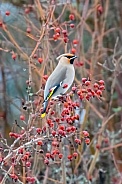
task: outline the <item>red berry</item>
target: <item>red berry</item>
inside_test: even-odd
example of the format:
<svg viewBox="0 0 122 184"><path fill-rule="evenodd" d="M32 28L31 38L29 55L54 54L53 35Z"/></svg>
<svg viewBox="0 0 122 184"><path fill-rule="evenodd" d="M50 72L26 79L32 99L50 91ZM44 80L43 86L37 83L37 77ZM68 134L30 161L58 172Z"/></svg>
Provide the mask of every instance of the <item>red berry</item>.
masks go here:
<svg viewBox="0 0 122 184"><path fill-rule="evenodd" d="M87 92L91 92L93 90L91 88L87 88Z"/></svg>
<svg viewBox="0 0 122 184"><path fill-rule="evenodd" d="M30 180L31 183L35 183L36 179L33 177L31 177Z"/></svg>
<svg viewBox="0 0 122 184"><path fill-rule="evenodd" d="M76 131L76 127L74 126L72 126L70 127L72 132L75 132Z"/></svg>
<svg viewBox="0 0 122 184"><path fill-rule="evenodd" d="M44 164L48 165L49 164L49 160L47 159L45 159L44 162Z"/></svg>
<svg viewBox="0 0 122 184"><path fill-rule="evenodd" d="M104 85L106 83L102 80L100 80L98 81L100 85Z"/></svg>
<svg viewBox="0 0 122 184"><path fill-rule="evenodd" d="M37 58L37 54L34 54L33 57L35 60Z"/></svg>
<svg viewBox="0 0 122 184"><path fill-rule="evenodd" d="M60 160L61 158L62 160L63 154L59 153L61 154L58 155Z"/></svg>
<svg viewBox="0 0 122 184"><path fill-rule="evenodd" d="M25 116L24 115L20 115L20 120L24 121L25 120Z"/></svg>
<svg viewBox="0 0 122 184"><path fill-rule="evenodd" d="M26 181L29 182L30 182L31 178L32 177L26 177Z"/></svg>
<svg viewBox="0 0 122 184"><path fill-rule="evenodd" d="M90 98L88 95L87 95L85 96L86 100L88 100L89 102Z"/></svg>
<svg viewBox="0 0 122 184"><path fill-rule="evenodd" d="M102 96L102 91L101 90L97 90L96 93L98 96Z"/></svg>
<svg viewBox="0 0 122 184"><path fill-rule="evenodd" d="M25 14L26 14L30 13L30 9L29 8L25 8Z"/></svg>
<svg viewBox="0 0 122 184"><path fill-rule="evenodd" d="M59 129L58 132L58 134L63 135L63 130Z"/></svg>
<svg viewBox="0 0 122 184"><path fill-rule="evenodd" d="M72 91L75 92L77 88L74 86L73 88L72 86Z"/></svg>
<svg viewBox="0 0 122 184"><path fill-rule="evenodd" d="M20 134L16 133L14 133L13 137L16 138L20 137Z"/></svg>
<svg viewBox="0 0 122 184"><path fill-rule="evenodd" d="M65 122L65 118L61 118L62 123L64 120Z"/></svg>
<svg viewBox="0 0 122 184"><path fill-rule="evenodd" d="M94 83L93 87L94 85L94 88L97 88L98 90L99 86L97 83Z"/></svg>
<svg viewBox="0 0 122 184"><path fill-rule="evenodd" d="M4 22L0 21L0 27L2 27L3 23Z"/></svg>
<svg viewBox="0 0 122 184"><path fill-rule="evenodd" d="M37 142L37 146L38 145L42 146L43 144L43 142L41 140Z"/></svg>
<svg viewBox="0 0 122 184"><path fill-rule="evenodd" d="M58 33L56 33L57 38L61 37L60 36L60 34Z"/></svg>
<svg viewBox="0 0 122 184"><path fill-rule="evenodd" d="M26 167L31 167L31 162L27 161L26 163Z"/></svg>
<svg viewBox="0 0 122 184"><path fill-rule="evenodd" d="M54 109L53 112L52 110L50 114L52 115L56 114L55 113Z"/></svg>
<svg viewBox="0 0 122 184"><path fill-rule="evenodd" d="M90 142L90 139L89 138L85 138L85 142L88 146Z"/></svg>
<svg viewBox="0 0 122 184"><path fill-rule="evenodd" d="M50 153L46 153L45 156L49 159L51 155Z"/></svg>
<svg viewBox="0 0 122 184"><path fill-rule="evenodd" d="M68 43L69 39L66 37L63 38L63 39L65 43Z"/></svg>
<svg viewBox="0 0 122 184"><path fill-rule="evenodd" d="M85 65L84 64L84 62L80 61L79 64L81 66Z"/></svg>
<svg viewBox="0 0 122 184"><path fill-rule="evenodd" d="M49 126L50 127L54 128L52 127L54 127L54 123L50 123Z"/></svg>
<svg viewBox="0 0 122 184"><path fill-rule="evenodd" d="M103 91L104 89L105 91L105 86L104 85L100 85L99 88L99 89Z"/></svg>
<svg viewBox="0 0 122 184"><path fill-rule="evenodd" d="M76 26L74 24L70 24L70 28L74 28Z"/></svg>
<svg viewBox="0 0 122 184"><path fill-rule="evenodd" d="M29 80L26 80L26 84L29 85L30 84Z"/></svg>
<svg viewBox="0 0 122 184"><path fill-rule="evenodd" d="M3 159L4 158L0 157L0 165L2 163Z"/></svg>
<svg viewBox="0 0 122 184"><path fill-rule="evenodd" d="M100 149L100 145L98 144L96 144L96 148L99 149Z"/></svg>
<svg viewBox="0 0 122 184"><path fill-rule="evenodd" d="M77 144L81 144L81 140L76 138L75 141Z"/></svg>
<svg viewBox="0 0 122 184"><path fill-rule="evenodd" d="M75 61L75 66L78 67L80 66L78 61Z"/></svg>
<svg viewBox="0 0 122 184"><path fill-rule="evenodd" d="M91 91L93 98L95 96L95 92L93 90Z"/></svg>
<svg viewBox="0 0 122 184"><path fill-rule="evenodd" d="M77 151L76 153L75 151L73 154L73 158L74 156L76 158L78 155Z"/></svg>
<svg viewBox="0 0 122 184"><path fill-rule="evenodd" d="M28 150L25 154L29 156L31 155L29 151Z"/></svg>
<svg viewBox="0 0 122 184"><path fill-rule="evenodd" d="M19 154L23 154L24 150L23 148L20 148L18 151Z"/></svg>
<svg viewBox="0 0 122 184"><path fill-rule="evenodd" d="M61 31L59 27L58 26L55 30L56 33L60 33L60 31Z"/></svg>
<svg viewBox="0 0 122 184"><path fill-rule="evenodd" d="M50 157L54 162L54 155L50 155Z"/></svg>
<svg viewBox="0 0 122 184"><path fill-rule="evenodd" d="M63 87L63 88L67 88L68 86L68 84L64 84Z"/></svg>
<svg viewBox="0 0 122 184"><path fill-rule="evenodd" d="M64 107L67 108L69 107L67 106L69 106L67 102L64 102Z"/></svg>
<svg viewBox="0 0 122 184"><path fill-rule="evenodd" d="M77 40L73 40L73 44L76 45L77 45L79 41Z"/></svg>
<svg viewBox="0 0 122 184"><path fill-rule="evenodd" d="M38 62L41 64L43 61L43 59L42 58L38 58Z"/></svg>
<svg viewBox="0 0 122 184"><path fill-rule="evenodd" d="M27 33L30 33L31 32L31 28L29 26L26 30Z"/></svg>
<svg viewBox="0 0 122 184"><path fill-rule="evenodd" d="M60 125L62 126L59 126L59 130L60 129L64 131L65 130L65 126L64 125Z"/></svg>
<svg viewBox="0 0 122 184"><path fill-rule="evenodd" d="M52 155L59 155L60 153L58 149L54 149L52 152Z"/></svg>
<svg viewBox="0 0 122 184"><path fill-rule="evenodd" d="M54 123L50 123L49 126L50 127L54 127Z"/></svg>
<svg viewBox="0 0 122 184"><path fill-rule="evenodd" d="M83 97L85 96L81 95L78 97L82 100L85 98Z"/></svg>
<svg viewBox="0 0 122 184"><path fill-rule="evenodd" d="M86 80L88 81L85 81L85 85L88 86L90 85L90 81Z"/></svg>
<svg viewBox="0 0 122 184"><path fill-rule="evenodd" d="M86 89L82 89L81 92L83 93L87 93L87 90Z"/></svg>
<svg viewBox="0 0 122 184"><path fill-rule="evenodd" d="M51 119L47 119L47 123L49 126L52 122L52 120Z"/></svg>
<svg viewBox="0 0 122 184"><path fill-rule="evenodd" d="M40 148L39 153L43 154L44 152L45 151L41 149Z"/></svg>
<svg viewBox="0 0 122 184"><path fill-rule="evenodd" d="M12 55L12 59L15 60L16 58L16 54L13 53Z"/></svg>
<svg viewBox="0 0 122 184"><path fill-rule="evenodd" d="M42 129L41 128L37 128L36 131L39 135L42 131Z"/></svg>
<svg viewBox="0 0 122 184"><path fill-rule="evenodd" d="M76 49L74 48L72 48L71 51L72 54L75 54L76 53Z"/></svg>
<svg viewBox="0 0 122 184"><path fill-rule="evenodd" d="M67 35L67 31L66 30L62 30L62 34Z"/></svg>
<svg viewBox="0 0 122 184"><path fill-rule="evenodd" d="M59 142L55 141L53 141L52 144L52 146L58 147L59 146Z"/></svg>
<svg viewBox="0 0 122 184"><path fill-rule="evenodd" d="M69 17L70 20L74 20L75 18L74 14L70 14Z"/></svg>
<svg viewBox="0 0 122 184"><path fill-rule="evenodd" d="M53 36L54 41L57 41L58 39L58 37L55 33Z"/></svg>
<svg viewBox="0 0 122 184"><path fill-rule="evenodd" d="M75 116L72 116L70 117L73 122L75 120Z"/></svg>
<svg viewBox="0 0 122 184"><path fill-rule="evenodd" d="M87 80L87 78L82 78L82 81L84 84Z"/></svg>
<svg viewBox="0 0 122 184"><path fill-rule="evenodd" d="M56 131L53 130L51 133L53 137L54 136L56 135Z"/></svg>
<svg viewBox="0 0 122 184"><path fill-rule="evenodd" d="M86 131L82 131L84 137L88 137L89 135L90 134Z"/></svg>
<svg viewBox="0 0 122 184"><path fill-rule="evenodd" d="M77 93L80 97L81 94L81 91L79 90L78 89Z"/></svg>
<svg viewBox="0 0 122 184"><path fill-rule="evenodd" d="M104 141L107 145L109 142L109 138L104 138Z"/></svg>
<svg viewBox="0 0 122 184"><path fill-rule="evenodd" d="M55 120L58 124L60 120L61 119L57 118Z"/></svg>
<svg viewBox="0 0 122 184"><path fill-rule="evenodd" d="M88 180L91 181L92 181L92 176L88 176Z"/></svg>
<svg viewBox="0 0 122 184"><path fill-rule="evenodd" d="M88 92L87 95L88 97L92 97L92 93L90 92Z"/></svg>
<svg viewBox="0 0 122 184"><path fill-rule="evenodd" d="M79 120L79 115L77 113L75 116L76 121L77 120Z"/></svg>
<svg viewBox="0 0 122 184"><path fill-rule="evenodd" d="M66 130L68 133L72 131L71 128L72 127L67 127Z"/></svg>
<svg viewBox="0 0 122 184"><path fill-rule="evenodd" d="M11 131L9 134L10 137L13 137L14 135L13 131L12 133Z"/></svg>
<svg viewBox="0 0 122 184"><path fill-rule="evenodd" d="M71 161L73 157L72 155L68 155L67 158Z"/></svg>
<svg viewBox="0 0 122 184"><path fill-rule="evenodd" d="M80 107L80 103L78 102L76 102L76 106L79 108ZM78 119L79 117L78 113L77 115L76 115Z"/></svg>
<svg viewBox="0 0 122 184"><path fill-rule="evenodd" d="M5 13L7 17L8 16L10 15L10 11L6 11Z"/></svg>
<svg viewBox="0 0 122 184"><path fill-rule="evenodd" d="M18 180L18 176L14 174L10 174L10 176L13 180L17 181Z"/></svg>
<svg viewBox="0 0 122 184"><path fill-rule="evenodd" d="M48 77L48 75L44 75L43 78L44 79L47 81Z"/></svg>
<svg viewBox="0 0 122 184"><path fill-rule="evenodd" d="M44 126L42 130L43 131L45 132L46 130L46 126Z"/></svg>
<svg viewBox="0 0 122 184"><path fill-rule="evenodd" d="M103 6L102 8L101 4L98 4L97 9L97 13L98 11L101 15L103 12Z"/></svg>

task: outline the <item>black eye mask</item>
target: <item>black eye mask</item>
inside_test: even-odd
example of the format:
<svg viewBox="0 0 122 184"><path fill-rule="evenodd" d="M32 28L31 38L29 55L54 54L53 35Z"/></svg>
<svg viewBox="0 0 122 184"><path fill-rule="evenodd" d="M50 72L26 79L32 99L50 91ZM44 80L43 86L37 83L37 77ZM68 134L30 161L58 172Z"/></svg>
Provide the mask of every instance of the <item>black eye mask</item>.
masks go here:
<svg viewBox="0 0 122 184"><path fill-rule="evenodd" d="M64 56L67 57L69 59L70 59L74 56Z"/></svg>

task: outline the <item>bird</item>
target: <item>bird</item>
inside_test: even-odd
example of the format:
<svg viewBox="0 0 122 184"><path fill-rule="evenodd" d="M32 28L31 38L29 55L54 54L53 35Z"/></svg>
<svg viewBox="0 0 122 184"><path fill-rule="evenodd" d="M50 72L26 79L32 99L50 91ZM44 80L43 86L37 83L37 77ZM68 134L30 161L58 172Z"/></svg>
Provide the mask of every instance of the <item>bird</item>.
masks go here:
<svg viewBox="0 0 122 184"><path fill-rule="evenodd" d="M56 59L59 61L58 64L52 73L49 77L47 81L45 86L44 93L43 109L41 113L41 118L44 118L46 114L46 110L50 99L55 98L64 94L65 94L68 89L69 89L73 82L74 81L75 73L74 64L73 66L74 60L78 57L73 54L69 53L65 53L57 57Z"/></svg>

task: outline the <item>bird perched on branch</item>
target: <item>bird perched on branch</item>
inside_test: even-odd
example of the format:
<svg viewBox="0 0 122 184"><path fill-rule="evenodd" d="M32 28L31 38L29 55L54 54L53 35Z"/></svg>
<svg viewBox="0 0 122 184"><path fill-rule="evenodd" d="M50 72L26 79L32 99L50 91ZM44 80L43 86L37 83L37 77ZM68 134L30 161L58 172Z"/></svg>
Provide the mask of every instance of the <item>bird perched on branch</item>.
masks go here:
<svg viewBox="0 0 122 184"><path fill-rule="evenodd" d="M57 56L57 60L59 60L59 62L52 74L49 77L46 83L44 93L43 112L42 110L41 116L42 118L45 117L46 113L46 110L50 99L65 94L68 89L69 89L72 84L74 80L75 74L75 72L73 64L74 60L78 57L74 55L69 53L65 53L67 54L63 54L58 57Z"/></svg>

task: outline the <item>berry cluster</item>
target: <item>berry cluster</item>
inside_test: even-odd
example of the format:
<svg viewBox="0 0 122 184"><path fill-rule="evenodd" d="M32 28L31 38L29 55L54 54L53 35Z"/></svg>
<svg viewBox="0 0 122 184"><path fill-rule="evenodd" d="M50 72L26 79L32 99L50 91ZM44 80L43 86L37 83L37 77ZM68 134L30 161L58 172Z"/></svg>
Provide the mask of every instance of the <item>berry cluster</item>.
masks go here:
<svg viewBox="0 0 122 184"><path fill-rule="evenodd" d="M82 78L82 87L81 85L79 90L78 91L76 87L73 87L72 90L73 92L77 92L77 94L81 100L85 99L89 101L92 97L96 97L98 98L102 97L102 94L105 89L105 84L103 80L99 80L99 81L94 83L94 84L91 82L92 81L86 78Z"/></svg>
<svg viewBox="0 0 122 184"><path fill-rule="evenodd" d="M69 41L68 36L68 31L59 27L56 27L54 30L53 40L56 41L60 38L63 37L63 41L66 43ZM74 14L70 14L69 17L69 22L66 23L69 24L70 28L74 28L75 27L74 23L70 22L75 20L75 18Z"/></svg>
<svg viewBox="0 0 122 184"><path fill-rule="evenodd" d="M18 133L12 132L9 133L9 136L17 140L21 142L28 140L28 136L32 137L33 141L29 143L28 142L16 149L17 152L11 153L11 158L10 160L13 168L19 164L24 162L24 167L28 172L28 168L31 172L32 163L34 158L34 153L38 154L42 158L45 165L55 164L56 163L60 163L63 158L67 161L71 161L79 156L78 152L77 152L79 145L83 144L90 145L90 138L88 131L84 130L82 131L78 128L80 119L79 113L78 115L75 110L80 108L80 103L72 98L75 93L82 100L84 99L89 100L93 97L101 98L105 85L104 80L100 80L94 83L90 80L86 78L82 78L82 83L80 86L76 86L72 87L72 91L68 95L59 97L58 102L62 103L62 108L60 112L57 117L57 111L53 108L55 101L51 100L49 106L48 113L49 111L50 116L47 116L46 125L41 128L40 127L34 128L36 127L31 127L27 132L26 129L22 130ZM30 173L26 177L26 182L31 183L35 183L35 179ZM2 165L7 165L6 158L1 153L0 161ZM8 176L14 181L18 181L18 177L16 173L12 173ZM68 150L66 154L62 149L62 142L65 138L65 145ZM25 114L20 114L20 120L24 122L26 121ZM45 81L49 77L46 75L42 77ZM40 104L34 101L34 105L38 106ZM95 145L97 149L100 149L99 145ZM68 85L64 84L64 88L68 87ZM72 146L72 152L69 150ZM74 43L79 43L75 41ZM35 115L32 117L36 117ZM33 149L34 146L34 151Z"/></svg>

